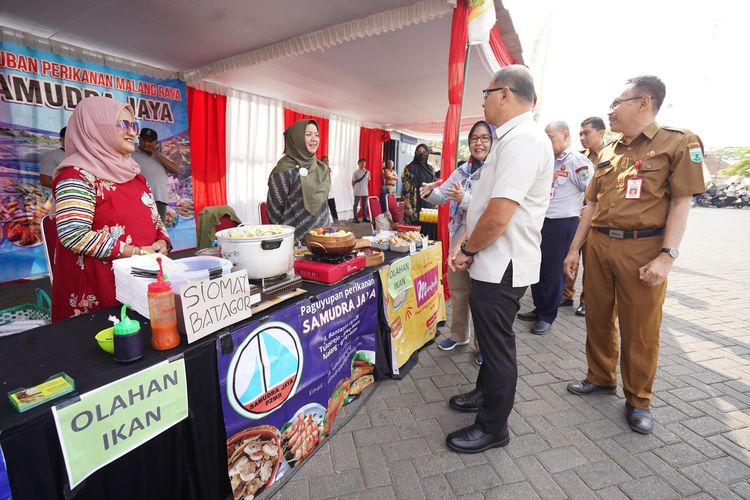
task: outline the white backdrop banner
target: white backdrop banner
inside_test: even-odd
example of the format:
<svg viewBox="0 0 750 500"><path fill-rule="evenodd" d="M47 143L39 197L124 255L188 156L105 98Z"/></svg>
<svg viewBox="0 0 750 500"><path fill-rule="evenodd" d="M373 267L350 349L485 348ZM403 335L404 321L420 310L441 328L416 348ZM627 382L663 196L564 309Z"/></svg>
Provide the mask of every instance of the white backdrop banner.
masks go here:
<svg viewBox="0 0 750 500"><path fill-rule="evenodd" d="M336 201L336 207L340 219L350 218L352 214L353 200L353 190L351 184L352 175L357 167L359 148L360 122L345 118L332 115L329 120L329 158L332 174L333 195Z"/></svg>
<svg viewBox="0 0 750 500"><path fill-rule="evenodd" d="M266 200L268 178L271 171L284 152L284 126L283 105L280 101L240 92L229 92L227 99L227 201L244 224L260 224L258 205Z"/></svg>

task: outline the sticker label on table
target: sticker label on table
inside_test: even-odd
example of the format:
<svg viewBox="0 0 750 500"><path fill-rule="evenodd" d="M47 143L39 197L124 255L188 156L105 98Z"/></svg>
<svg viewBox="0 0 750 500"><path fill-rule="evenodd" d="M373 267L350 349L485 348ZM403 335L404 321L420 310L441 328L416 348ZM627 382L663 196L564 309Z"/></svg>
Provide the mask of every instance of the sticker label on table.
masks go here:
<svg viewBox="0 0 750 500"><path fill-rule="evenodd" d="M54 418L66 466L71 490L94 472L148 441L187 417L188 407L186 376L184 358L171 361L166 361L84 394L72 402L66 401L52 408Z"/></svg>
<svg viewBox="0 0 750 500"><path fill-rule="evenodd" d="M398 295L412 287L411 272L411 258L407 256L391 263L388 267L388 278L387 282L388 286L388 292L391 298L396 298Z"/></svg>

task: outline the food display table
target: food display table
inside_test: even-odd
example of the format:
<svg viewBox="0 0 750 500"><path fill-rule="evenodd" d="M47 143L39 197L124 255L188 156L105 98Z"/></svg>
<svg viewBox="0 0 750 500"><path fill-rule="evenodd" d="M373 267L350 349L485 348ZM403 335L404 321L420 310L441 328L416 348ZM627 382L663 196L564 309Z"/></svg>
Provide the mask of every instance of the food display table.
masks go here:
<svg viewBox="0 0 750 500"><path fill-rule="evenodd" d="M259 314L189 345L184 342L178 347L169 351L155 351L147 347L145 357L133 363L120 365L98 347L94 339L96 332L111 325L107 318L115 309L77 317L16 335L0 339L0 377L4 401L0 403L0 447L4 455L14 500L67 498L86 499L149 499L202 499L225 498L232 494L227 469L227 436L224 418L227 411L219 378L223 337L242 339L248 331L276 316L293 318L302 303L315 303L318 296L327 297L359 280L371 278L374 291L368 295L368 300L376 301L377 319L369 328L375 330L375 377L390 377L394 360L382 294L383 290L377 268L368 268L335 285L325 285L307 282L301 284L307 293L266 310ZM127 454L97 470L71 491L51 407L66 400L67 396L23 413L15 413L4 394L16 388L38 384L53 374L64 372L75 380L77 394L83 394L169 359L181 356L184 360L188 395L188 417ZM140 322L149 346L150 332L147 320L133 314ZM387 251L384 266L406 255Z"/></svg>

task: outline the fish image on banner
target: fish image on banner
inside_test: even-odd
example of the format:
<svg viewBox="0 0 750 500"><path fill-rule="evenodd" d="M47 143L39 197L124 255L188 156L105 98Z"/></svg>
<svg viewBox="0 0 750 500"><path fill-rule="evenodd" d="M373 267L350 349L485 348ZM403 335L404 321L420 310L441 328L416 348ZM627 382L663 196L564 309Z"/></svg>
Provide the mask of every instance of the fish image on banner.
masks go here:
<svg viewBox="0 0 750 500"><path fill-rule="evenodd" d="M281 407L285 401L296 393L303 367L303 357L300 341L294 329L286 323L278 322L270 322L260 326L247 337L238 347L227 371L227 396L232 407L238 414L251 419L259 419Z"/></svg>

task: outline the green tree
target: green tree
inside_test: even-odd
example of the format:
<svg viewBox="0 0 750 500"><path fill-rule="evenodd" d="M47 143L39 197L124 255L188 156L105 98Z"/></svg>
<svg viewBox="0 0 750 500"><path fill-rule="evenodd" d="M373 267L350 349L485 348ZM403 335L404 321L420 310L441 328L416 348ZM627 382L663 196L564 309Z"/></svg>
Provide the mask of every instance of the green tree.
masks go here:
<svg viewBox="0 0 750 500"><path fill-rule="evenodd" d="M733 176L750 177L750 147L730 147L726 148L720 148L709 152L713 155L731 164L730 166L719 171L718 174L722 176Z"/></svg>

